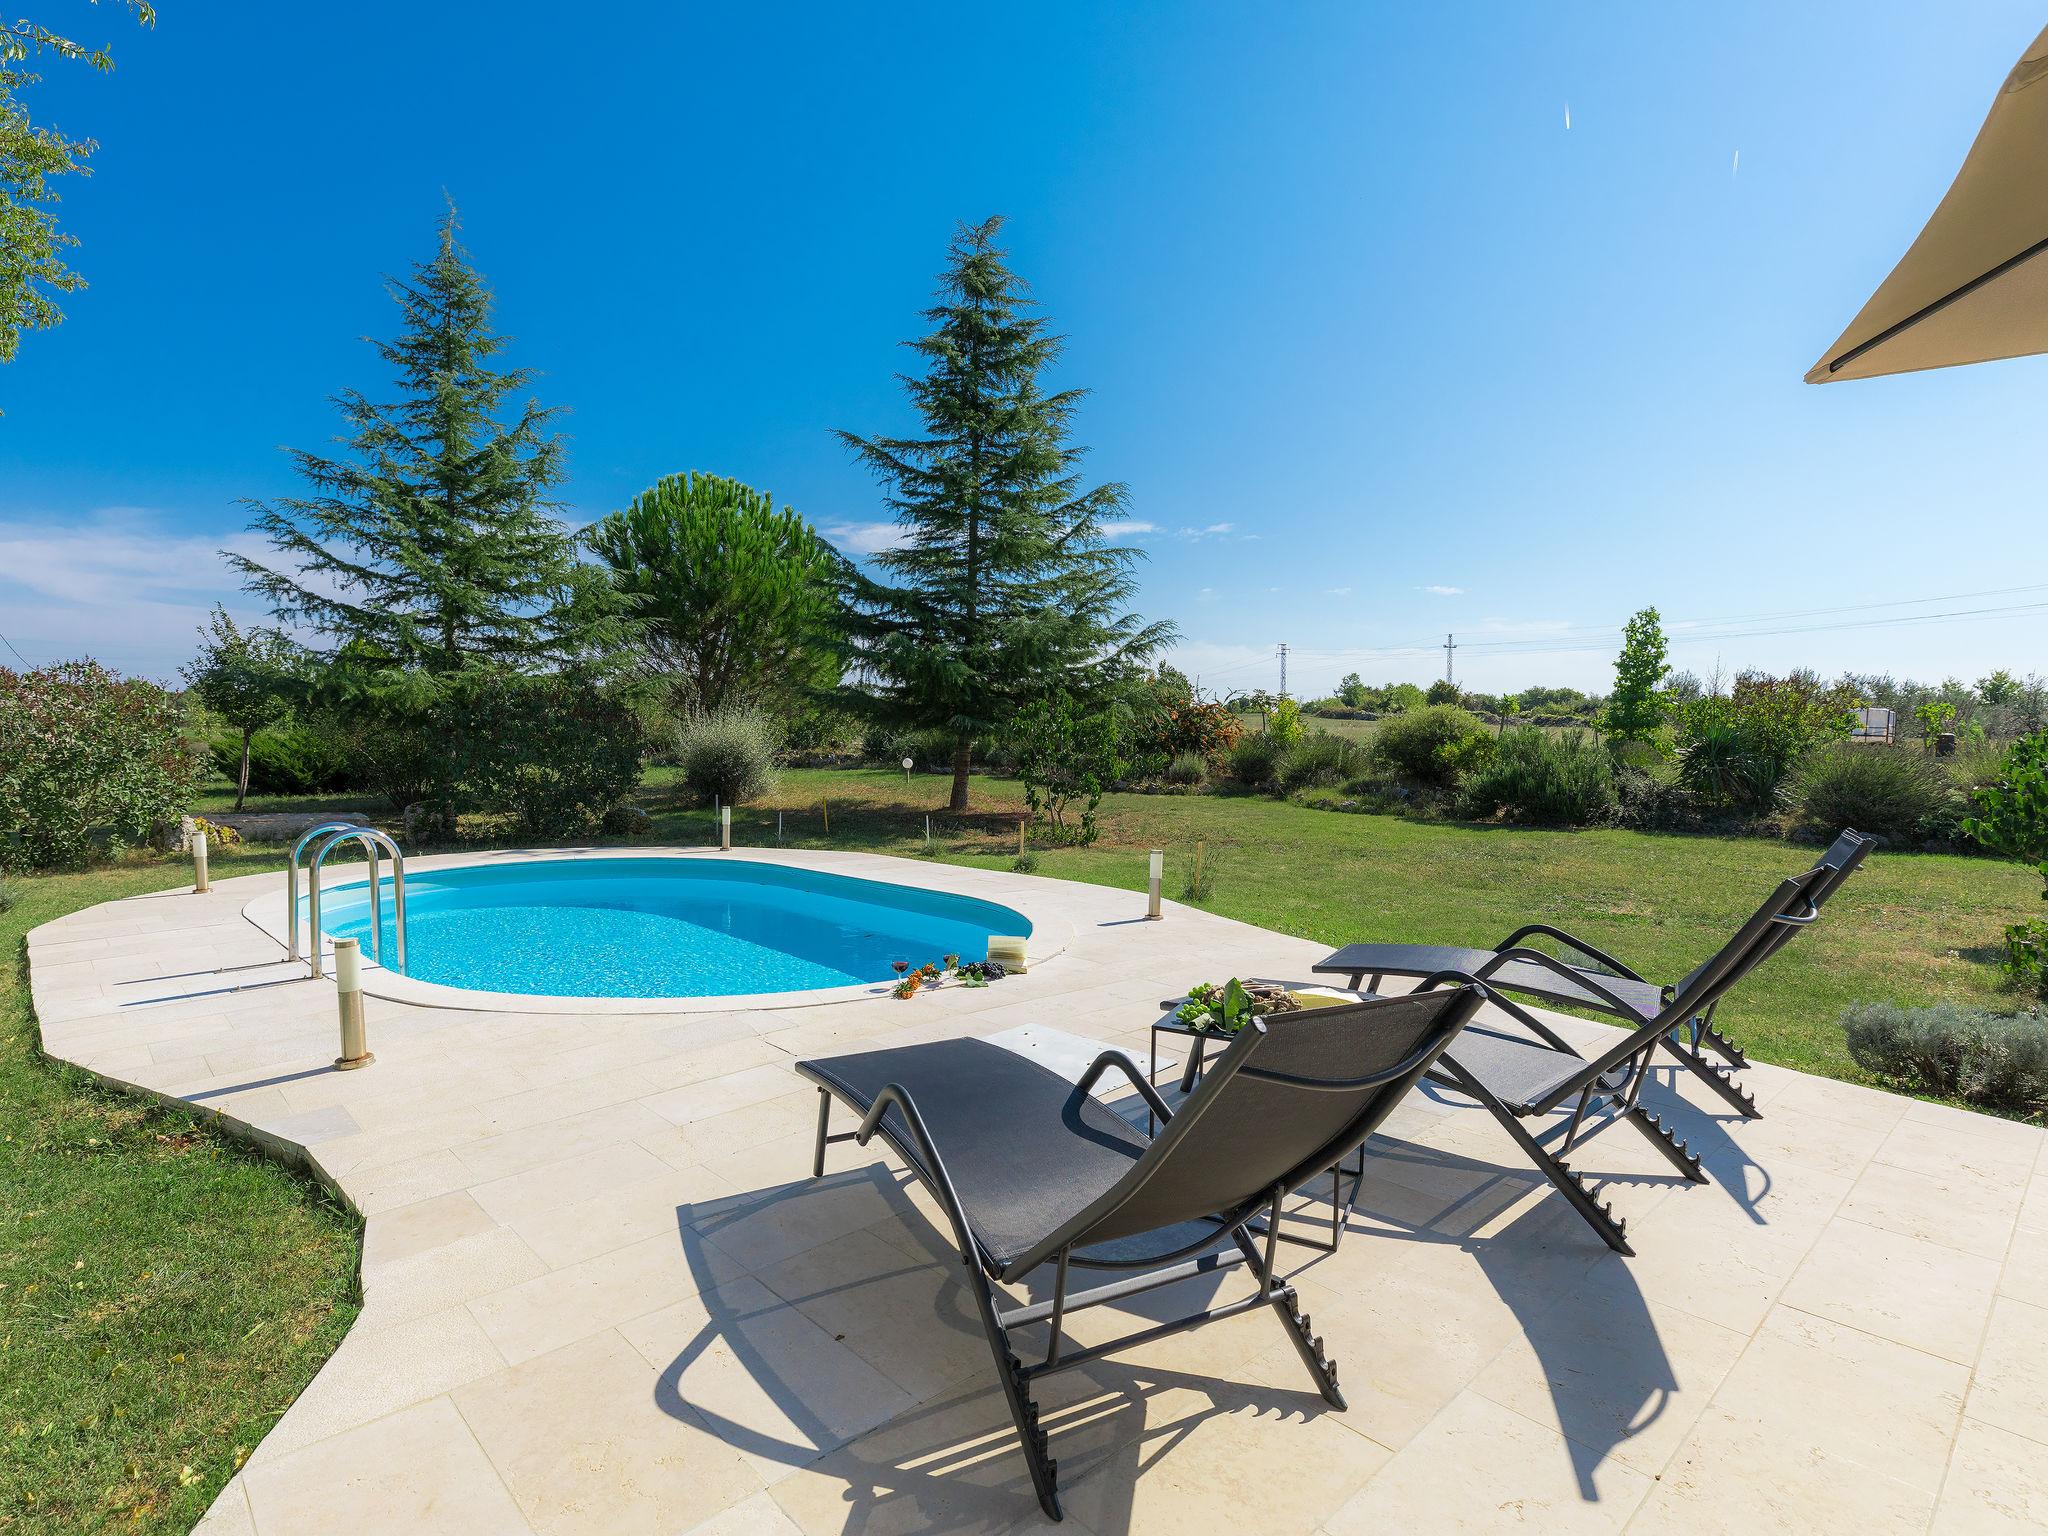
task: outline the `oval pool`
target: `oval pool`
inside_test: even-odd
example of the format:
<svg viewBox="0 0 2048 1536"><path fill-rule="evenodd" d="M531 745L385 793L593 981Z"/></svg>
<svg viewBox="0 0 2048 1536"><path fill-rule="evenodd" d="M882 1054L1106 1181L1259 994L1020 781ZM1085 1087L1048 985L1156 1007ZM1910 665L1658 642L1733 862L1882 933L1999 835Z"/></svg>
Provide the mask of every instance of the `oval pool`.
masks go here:
<svg viewBox="0 0 2048 1536"><path fill-rule="evenodd" d="M669 998L803 991L895 980L894 961L920 966L951 952L966 960L983 958L990 934L1031 935L1030 921L1009 907L962 896L798 868L747 861L623 857L544 860L419 872L408 875L407 976L420 981L474 990L556 997ZM371 950L368 881L322 890L322 929L333 938L355 937ZM383 883L383 959L395 965L395 915L388 873Z"/></svg>

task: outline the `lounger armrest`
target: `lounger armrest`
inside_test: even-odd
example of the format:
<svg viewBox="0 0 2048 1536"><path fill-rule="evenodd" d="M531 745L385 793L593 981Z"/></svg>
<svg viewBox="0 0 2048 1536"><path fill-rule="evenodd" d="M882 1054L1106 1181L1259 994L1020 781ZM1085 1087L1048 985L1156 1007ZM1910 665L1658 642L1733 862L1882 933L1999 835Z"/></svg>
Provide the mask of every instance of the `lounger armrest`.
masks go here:
<svg viewBox="0 0 2048 1536"><path fill-rule="evenodd" d="M1419 992L1432 990L1443 985L1471 987L1482 1000L1511 1017L1552 1048L1577 1054L1572 1046L1533 1013L1481 978L1493 966L1490 961L1478 975L1452 970L1437 972L1422 980L1415 989ZM1505 951L1507 956L1536 955L1534 951Z"/></svg>
<svg viewBox="0 0 2048 1536"><path fill-rule="evenodd" d="M1106 1070L1113 1067L1122 1072L1136 1088L1151 1110L1162 1122L1171 1120L1174 1113L1137 1065L1126 1053L1113 1049L1106 1050L1097 1057L1077 1084L1082 1093L1090 1092Z"/></svg>
<svg viewBox="0 0 2048 1536"><path fill-rule="evenodd" d="M1535 936L1549 936L1625 979L1642 983L1645 979L1618 959L1559 928L1545 923L1531 923L1517 930L1502 941L1496 950L1505 951L1522 946L1525 940Z"/></svg>

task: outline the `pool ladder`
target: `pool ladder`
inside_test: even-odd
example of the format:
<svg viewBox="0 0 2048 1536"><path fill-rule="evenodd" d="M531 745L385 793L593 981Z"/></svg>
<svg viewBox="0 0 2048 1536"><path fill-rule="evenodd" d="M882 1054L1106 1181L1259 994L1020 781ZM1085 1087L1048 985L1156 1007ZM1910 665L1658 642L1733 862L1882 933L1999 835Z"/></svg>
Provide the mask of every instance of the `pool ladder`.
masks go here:
<svg viewBox="0 0 2048 1536"><path fill-rule="evenodd" d="M323 975L321 912L321 871L328 854L341 844L358 841L366 851L369 868L371 956L382 964L380 849L389 853L392 862L395 905L395 969L402 975L406 970L406 930L405 860L402 853L389 835L364 824L336 821L309 829L294 845L287 873L287 901L288 959L307 959L312 977ZM308 925L311 931L307 955L301 956L298 889L301 860L309 843L321 839L311 856L308 874Z"/></svg>

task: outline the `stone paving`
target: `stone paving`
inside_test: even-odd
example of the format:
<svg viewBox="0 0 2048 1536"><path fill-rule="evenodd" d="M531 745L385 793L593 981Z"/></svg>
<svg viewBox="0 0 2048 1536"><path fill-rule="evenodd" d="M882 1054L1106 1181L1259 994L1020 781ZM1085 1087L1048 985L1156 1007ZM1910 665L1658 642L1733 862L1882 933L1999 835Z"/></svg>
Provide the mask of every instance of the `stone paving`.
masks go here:
<svg viewBox="0 0 2048 1536"><path fill-rule="evenodd" d="M241 909L281 875L106 903L31 934L32 987L48 1050L105 1076L217 1111L330 1181L366 1217L362 1318L202 1522L203 1532L691 1532L757 1536L1044 1529L967 1299L929 1205L874 1148L834 1147L825 1180L809 1179L815 1094L790 1068L802 1056L1037 1025L1143 1052L1158 1000L1202 976L1304 976L1322 947L1170 904L1166 921L1145 924L1133 893L865 855L803 854L828 869L984 895L1072 925L1063 953L993 988L673 1017L473 1011L370 998L371 1068L339 1074L331 985L301 978ZM1300 1263L1296 1282L1341 1371L1351 1410L1330 1412L1263 1309L1048 1380L1041 1396L1073 1533L1493 1531L2014 1532L2048 1529L2048 1139L2041 1130L1759 1065L1746 1074L1766 1117L1743 1123L1664 1076L1654 1085L1714 1180L1685 1185L1644 1141L1616 1128L1576 1158L1627 1221L1637 1258L1610 1254L1480 1110L1418 1092L1371 1145L1366 1190L1341 1249ZM1131 1328L1134 1315L1103 1308L1071 1319L1082 1344ZM1186 1291L1134 1300L1135 1309L1186 1310Z"/></svg>

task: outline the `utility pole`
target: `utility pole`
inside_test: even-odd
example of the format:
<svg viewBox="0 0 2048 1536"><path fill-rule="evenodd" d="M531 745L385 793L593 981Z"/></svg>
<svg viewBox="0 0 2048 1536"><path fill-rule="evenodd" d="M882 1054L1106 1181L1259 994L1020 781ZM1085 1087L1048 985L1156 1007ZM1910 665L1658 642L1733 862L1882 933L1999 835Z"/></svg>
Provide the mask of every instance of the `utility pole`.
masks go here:
<svg viewBox="0 0 2048 1536"><path fill-rule="evenodd" d="M1454 683L1453 664L1453 655L1456 648L1453 635L1447 632L1444 648L1446 654L1445 679L1446 683Z"/></svg>
<svg viewBox="0 0 2048 1536"><path fill-rule="evenodd" d="M1282 642L1278 646L1278 653L1280 668L1280 674L1279 697L1283 699L1288 696L1287 673L1287 663L1289 648L1288 643Z"/></svg>

